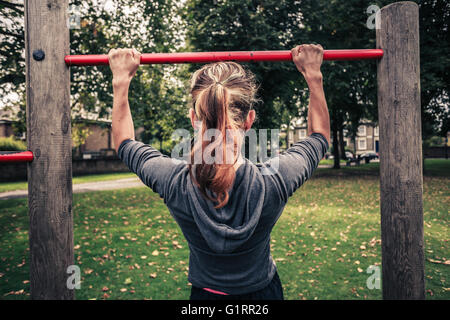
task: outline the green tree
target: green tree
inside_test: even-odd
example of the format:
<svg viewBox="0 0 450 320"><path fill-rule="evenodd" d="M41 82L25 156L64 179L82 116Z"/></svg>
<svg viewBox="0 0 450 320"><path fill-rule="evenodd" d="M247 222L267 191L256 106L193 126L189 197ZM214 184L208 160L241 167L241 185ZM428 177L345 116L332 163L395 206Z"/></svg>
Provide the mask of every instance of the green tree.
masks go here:
<svg viewBox="0 0 450 320"><path fill-rule="evenodd" d="M77 155L81 155L81 146L86 143L87 138L92 134L92 130L91 130L83 123L74 123L72 126L72 146L74 150L79 154Z"/></svg>
<svg viewBox="0 0 450 320"><path fill-rule="evenodd" d="M315 42L323 45L325 49L356 48L370 48L374 46L375 34L365 26L367 16L365 12L368 5L361 1L320 1L314 0L292 1L224 1L190 0L187 4L185 17L188 22L188 45L196 50L283 50L290 49L298 44ZM350 120L348 115L356 110L353 120L359 122L360 118L366 114L364 110L373 107L375 94L363 88L364 84L374 89L375 73L375 63L366 61L352 62L326 62L323 67L325 89L331 116L335 158L335 166L339 167L338 131L343 130L343 123ZM306 84L292 63L260 63L248 65L255 74L261 83L260 94L264 104L257 108L258 121L255 125L260 128L280 127L282 123L287 123L294 117L306 115L307 93Z"/></svg>
<svg viewBox="0 0 450 320"><path fill-rule="evenodd" d="M91 1L83 0L70 0L70 14L78 17L79 25L70 30L71 46L70 54L106 54L111 48L124 47L133 47L142 52L170 52L180 48L183 40L178 11L181 4L174 0L147 0L143 1L119 0L110 1L106 0ZM133 89L130 93L131 108L137 126L143 125L150 140L156 137L166 137L171 135L165 131L178 124L172 123L181 119L178 115L168 120L167 116L179 108L186 97L181 87L183 83L172 79L169 75L182 68L164 65L142 66L133 82ZM18 130L25 130L25 81L23 0L0 1L0 49L0 96L4 107L20 106ZM112 105L111 72L106 65L96 67L71 67L71 102L73 119L86 118L93 119L109 117ZM184 73L178 71L179 77ZM171 122L171 127L165 124ZM159 110L154 112L147 110Z"/></svg>
<svg viewBox="0 0 450 320"><path fill-rule="evenodd" d="M187 40L188 48L196 50L252 50L289 49L298 44L314 42L322 44L326 49L361 48L375 48L375 29L369 29L366 24L369 17L367 11L368 5L377 4L381 7L395 1L368 1L354 0L340 1L318 0L285 1L263 0L226 0L188 0L184 16L188 25ZM444 136L449 129L449 83L449 39L448 24L450 13L448 0L423 0L418 2L420 10L422 115L423 133L424 138L438 131ZM372 61L324 62L323 69L325 91L330 112L333 143L334 167L339 169L339 161L343 148L343 130L347 129L350 137L355 138L358 126L363 118L377 122L378 116L376 94L376 63ZM279 127L282 123L288 124L292 118L300 114L306 115L307 86L291 63L260 63L248 65L261 83L260 93L264 104L257 108L258 121L255 125L260 128Z"/></svg>
<svg viewBox="0 0 450 320"><path fill-rule="evenodd" d="M450 34L449 30L450 18L450 2L446 0L422 0L417 1L419 5L420 21L420 42L421 76L421 94L422 116L422 135L424 140L434 135L438 134L445 137L450 129L450 59L449 55L450 49Z"/></svg>
<svg viewBox="0 0 450 320"><path fill-rule="evenodd" d="M17 133L25 132L25 100L24 96L25 90L25 71L24 48L24 35L23 20L24 8L23 1L1 1L0 2L0 105L6 110L18 105L21 111L18 115L20 120L16 128Z"/></svg>
<svg viewBox="0 0 450 320"><path fill-rule="evenodd" d="M297 29L301 26L298 14L300 7L299 2L289 1L263 1L241 0L214 1L210 0L188 0L185 9L184 15L187 25L187 49L195 51L231 51L254 50L282 50L289 49L300 40L294 38L292 29ZM288 113L298 115L299 107L297 100L303 97L304 84L300 75L292 63L265 63L245 64L255 75L260 85L259 95L263 103L257 106L257 120L255 124L256 128L273 128L280 127L281 123L286 121L285 112L274 112L274 101L278 99L282 102L282 106ZM198 66L191 66L191 72Z"/></svg>

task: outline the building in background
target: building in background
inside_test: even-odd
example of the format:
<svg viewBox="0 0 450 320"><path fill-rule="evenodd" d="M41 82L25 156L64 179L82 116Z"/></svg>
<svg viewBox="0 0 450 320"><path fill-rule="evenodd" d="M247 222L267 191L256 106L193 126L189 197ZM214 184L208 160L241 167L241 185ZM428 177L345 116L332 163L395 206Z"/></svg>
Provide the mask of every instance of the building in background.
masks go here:
<svg viewBox="0 0 450 320"><path fill-rule="evenodd" d="M356 155L363 154L367 152L379 153L379 127L375 123L368 121L363 121L358 128L356 137L354 141L349 137L345 137L346 143L346 147L350 150ZM344 136L346 136L346 132L344 130Z"/></svg>
<svg viewBox="0 0 450 320"><path fill-rule="evenodd" d="M115 156L115 151L112 137L111 122L110 120L88 120L82 119L73 121L72 125L73 125L72 131L78 130L87 130L87 136L84 140L84 143L79 146L75 151L75 156L84 158L85 159L89 159L94 157ZM73 144L76 133L72 132Z"/></svg>
<svg viewBox="0 0 450 320"><path fill-rule="evenodd" d="M357 136L354 141L351 137L347 137L347 130L344 130L344 144L346 149L357 155L372 152L379 153L379 127L375 123L365 120L364 120L358 128ZM288 139L287 139L289 147L293 145L296 142L304 140L308 136L307 127L307 123L303 117L293 120L288 135ZM285 132L287 126L284 129Z"/></svg>
<svg viewBox="0 0 450 320"><path fill-rule="evenodd" d="M15 135L13 124L17 121L14 110L8 109L9 110L0 109L0 137L7 137L14 136L18 140L25 140L25 134L23 134L19 136Z"/></svg>
<svg viewBox="0 0 450 320"><path fill-rule="evenodd" d="M74 157L76 158L91 159L109 157L116 157L115 147L112 137L111 120L106 118L101 119L93 117L92 115L85 113L81 115L78 115L78 119L72 120L72 143L74 151ZM27 141L25 132L19 135L15 134L14 129L14 123L18 121L14 111L15 110L0 110L0 138L13 136L17 140ZM77 135L76 130L86 130L88 133L83 143L79 146L77 146ZM135 130L136 139L139 139L144 129L140 127Z"/></svg>

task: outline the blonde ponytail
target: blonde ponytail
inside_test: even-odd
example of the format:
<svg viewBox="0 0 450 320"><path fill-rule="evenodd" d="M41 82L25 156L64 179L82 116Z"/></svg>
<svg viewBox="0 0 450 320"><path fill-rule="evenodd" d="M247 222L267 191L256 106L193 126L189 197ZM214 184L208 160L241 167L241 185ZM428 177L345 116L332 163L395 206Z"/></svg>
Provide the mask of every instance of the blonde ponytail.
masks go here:
<svg viewBox="0 0 450 320"><path fill-rule="evenodd" d="M219 62L204 66L193 74L191 82L191 92L194 109L198 119L202 122L199 138L191 153L190 173L191 177L205 197L215 203L215 208L221 208L227 204L229 199L229 191L233 184L235 177L234 165L238 158L237 142L233 139L233 159L228 159L227 129L240 129L255 101L256 86L253 75L242 68L239 64L232 62ZM222 152L221 163L205 163L203 151L209 147ZM221 133L218 141L215 136L210 142L202 140L207 129L216 129ZM201 163L195 165L194 161L196 152L201 152Z"/></svg>

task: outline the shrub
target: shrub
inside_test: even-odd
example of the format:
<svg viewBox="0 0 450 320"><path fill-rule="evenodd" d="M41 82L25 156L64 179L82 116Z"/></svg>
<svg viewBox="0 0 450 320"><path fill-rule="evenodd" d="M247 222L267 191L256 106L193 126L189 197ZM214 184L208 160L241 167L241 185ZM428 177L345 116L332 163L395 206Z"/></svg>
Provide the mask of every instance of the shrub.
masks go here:
<svg viewBox="0 0 450 320"><path fill-rule="evenodd" d="M13 136L9 137L0 137L0 151L25 151L27 148L25 142L19 140L15 140Z"/></svg>

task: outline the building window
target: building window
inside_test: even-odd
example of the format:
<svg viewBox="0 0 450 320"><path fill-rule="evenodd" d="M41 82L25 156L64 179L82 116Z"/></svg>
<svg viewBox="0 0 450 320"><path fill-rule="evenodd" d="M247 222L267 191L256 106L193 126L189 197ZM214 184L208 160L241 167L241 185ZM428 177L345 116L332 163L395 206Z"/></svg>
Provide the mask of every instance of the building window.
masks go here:
<svg viewBox="0 0 450 320"><path fill-rule="evenodd" d="M379 127L377 126L375 127L374 128L374 136L378 136L379 134Z"/></svg>
<svg viewBox="0 0 450 320"><path fill-rule="evenodd" d="M301 129L299 133L300 140L301 139L307 138L306 137L306 131L305 129Z"/></svg>
<svg viewBox="0 0 450 320"><path fill-rule="evenodd" d="M358 135L361 136L365 136L366 134L366 126L364 125L360 125L358 128Z"/></svg>
<svg viewBox="0 0 450 320"><path fill-rule="evenodd" d="M358 141L358 149L361 150L366 150L367 146L367 143L365 138L360 138Z"/></svg>

